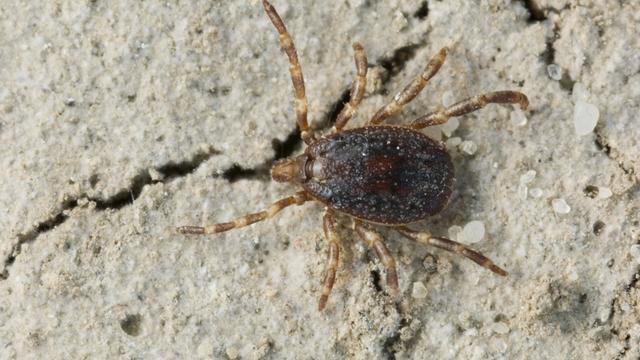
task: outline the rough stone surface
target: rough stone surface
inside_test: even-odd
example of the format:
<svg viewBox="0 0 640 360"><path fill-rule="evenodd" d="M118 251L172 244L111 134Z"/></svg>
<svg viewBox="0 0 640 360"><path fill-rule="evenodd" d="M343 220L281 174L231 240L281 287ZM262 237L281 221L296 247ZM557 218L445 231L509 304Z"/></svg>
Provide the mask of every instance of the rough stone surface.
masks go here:
<svg viewBox="0 0 640 360"><path fill-rule="evenodd" d="M285 58L259 1L6 1L0 3L0 298L0 358L240 358L244 359L505 358L637 359L640 354L640 265L632 252L640 241L640 126L640 39L637 35L640 11L639 3L598 0L479 1L348 1L307 3L274 1L296 41L306 81L312 127L320 132L329 129L335 107L345 101L354 73L351 42L361 41L370 60L368 93L350 127L359 125L425 67L427 60L443 46L452 47L446 63L424 92L389 122L399 124L436 109L448 89L456 100L490 90L517 89L529 95L531 106L521 127L510 122L513 106L492 106L463 117L451 136L478 144L473 156L451 147L457 174L456 190L446 211L413 227L444 236L450 227L478 219L485 224L486 238L475 246L511 274L503 279L463 258L409 242L391 231L381 230L397 260L402 302L394 305L386 294L383 265L351 232L349 218L341 221L342 257L335 287L324 313L316 311L326 252L321 226L321 206L312 204L287 209L278 218L214 237L187 237L176 234L173 226L221 221L264 207L295 189L269 181L268 170L276 156L302 150L296 141L292 91ZM601 114L595 132L577 137L573 127L573 83L581 83ZM541 190L538 196L518 197L519 176L532 169L538 173L528 187ZM553 212L551 200L564 197L572 210L562 217ZM427 288L425 299L411 298L411 286L418 281ZM589 196L592 188L611 188L610 198ZM549 78L547 66L559 65L561 80ZM445 142L438 128L425 131Z"/></svg>

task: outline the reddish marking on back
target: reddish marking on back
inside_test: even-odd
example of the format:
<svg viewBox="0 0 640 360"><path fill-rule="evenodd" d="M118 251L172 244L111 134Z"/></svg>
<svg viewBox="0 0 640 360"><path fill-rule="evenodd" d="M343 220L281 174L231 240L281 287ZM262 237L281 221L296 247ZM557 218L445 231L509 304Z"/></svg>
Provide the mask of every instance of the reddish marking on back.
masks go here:
<svg viewBox="0 0 640 360"><path fill-rule="evenodd" d="M382 174L392 172L395 167L396 161L398 160L393 157L383 154L377 155L371 155L366 157L366 165L367 171L371 174Z"/></svg>

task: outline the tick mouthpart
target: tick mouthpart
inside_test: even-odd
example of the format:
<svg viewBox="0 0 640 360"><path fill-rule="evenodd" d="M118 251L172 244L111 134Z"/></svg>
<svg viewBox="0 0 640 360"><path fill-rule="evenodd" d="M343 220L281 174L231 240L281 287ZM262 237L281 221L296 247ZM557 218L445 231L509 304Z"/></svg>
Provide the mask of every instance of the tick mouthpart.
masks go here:
<svg viewBox="0 0 640 360"><path fill-rule="evenodd" d="M271 170L271 174L274 181L281 182L294 182L299 183L306 180L305 167L307 160L306 156L302 155L295 158L289 158L280 160L275 163Z"/></svg>

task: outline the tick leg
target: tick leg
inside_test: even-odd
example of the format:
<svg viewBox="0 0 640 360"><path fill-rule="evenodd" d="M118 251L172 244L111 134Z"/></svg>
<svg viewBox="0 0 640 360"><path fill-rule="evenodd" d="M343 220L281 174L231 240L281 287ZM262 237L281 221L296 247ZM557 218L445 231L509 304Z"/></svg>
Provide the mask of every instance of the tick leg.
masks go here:
<svg viewBox="0 0 640 360"><path fill-rule="evenodd" d="M391 102L378 110L371 120L369 120L369 124L378 124L382 122L387 118L399 112L403 107L417 96L421 92L428 82L438 71L444 62L449 48L444 47L430 60L422 73L409 84L400 92L396 94Z"/></svg>
<svg viewBox="0 0 640 360"><path fill-rule="evenodd" d="M357 72L356 79L353 81L351 91L349 104L348 102L339 114L336 120L335 127L334 125L335 132L341 131L347 123L353 116L355 114L356 110L364 96L366 85L367 63L367 59L365 51L363 47L360 43L354 43L353 45L354 55Z"/></svg>
<svg viewBox="0 0 640 360"><path fill-rule="evenodd" d="M257 222L273 217L283 209L292 205L300 205L312 199L303 190L291 196L278 200L266 209L259 212L245 215L232 221L210 225L202 227L198 226L182 226L177 228L177 231L183 234L210 234L224 232L234 229L244 227Z"/></svg>
<svg viewBox="0 0 640 360"><path fill-rule="evenodd" d="M298 125L300 129L302 138L307 145L314 141L314 136L310 131L307 119L307 101L305 93L304 81L301 67L299 63L297 54L294 43L283 22L273 6L266 0L262 1L265 11L279 34L281 46L287 55L290 63L290 73L294 89L295 101L295 106Z"/></svg>
<svg viewBox="0 0 640 360"><path fill-rule="evenodd" d="M479 95L466 99L454 104L447 108L436 111L421 117L413 121L409 126L414 129L421 129L430 126L446 123L450 117L457 117L480 109L491 103L517 103L523 111L526 109L529 103L527 97L522 93L515 91L497 91Z"/></svg>
<svg viewBox="0 0 640 360"><path fill-rule="evenodd" d="M370 247L374 249L377 255L385 267L386 273L386 283L390 291L390 294L393 299L397 299L399 295L399 290L396 266L396 263L393 257L384 243L382 237L377 233L371 230L364 224L361 221L355 220L355 230L363 241Z"/></svg>
<svg viewBox="0 0 640 360"><path fill-rule="evenodd" d="M318 310L321 311L325 308L328 298L332 290L335 281L336 273L338 267L339 255L339 245L340 239L335 227L334 213L330 210L326 208L323 219L323 226L326 240L328 241L329 248L323 284L322 290L318 305Z"/></svg>
<svg viewBox="0 0 640 360"><path fill-rule="evenodd" d="M495 273L502 276L506 276L509 274L506 271L496 265L489 259L480 253L460 243L441 237L434 237L430 234L426 232L417 232L403 226L395 228L395 230L405 237L418 242L422 244L434 246L444 250L462 255L473 261L479 265L490 270Z"/></svg>

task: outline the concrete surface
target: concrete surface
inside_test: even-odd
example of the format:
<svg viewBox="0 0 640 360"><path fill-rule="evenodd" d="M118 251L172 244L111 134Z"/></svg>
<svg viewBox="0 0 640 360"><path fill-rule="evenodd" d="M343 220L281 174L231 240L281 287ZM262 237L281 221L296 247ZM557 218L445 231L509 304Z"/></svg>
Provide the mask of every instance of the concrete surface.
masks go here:
<svg viewBox="0 0 640 360"><path fill-rule="evenodd" d="M343 252L336 284L325 313L316 310L326 253L321 227L322 207L314 203L288 209L275 219L214 237L186 237L174 233L175 225L210 223L258 210L296 189L269 181L268 170L275 157L303 150L296 140L292 96L285 55L280 52L276 34L257 0L229 2L35 1L8 0L0 3L0 271L0 359L152 358L333 359L409 358L464 359L637 359L640 355L640 223L640 160L640 107L639 4L633 1L385 1L297 2L274 1L296 41L306 80L312 126L326 132L338 105L345 101L354 71L350 43L361 41L370 59L368 93L352 126L359 126L421 70L429 58L444 45L453 47L446 63L424 92L390 123L408 121L439 105L446 90L457 99L492 90L515 89L526 93L532 101L525 126L512 124L513 106L491 106L462 118L452 136L478 145L473 156L452 147L458 182L449 208L415 227L446 236L450 227L482 220L487 234L474 246L508 270L511 276L501 279L463 258L412 243L387 230L381 229L398 262L403 303L393 305L384 291L384 271L376 257L353 236L348 218L342 220ZM593 133L578 137L573 126L573 107L577 97L597 106L600 118ZM537 171L526 197L519 178L529 170ZM553 212L552 200L564 199L571 209L566 215ZM546 68L554 63L562 69L560 81L550 77ZM427 133L440 137L438 128Z"/></svg>

